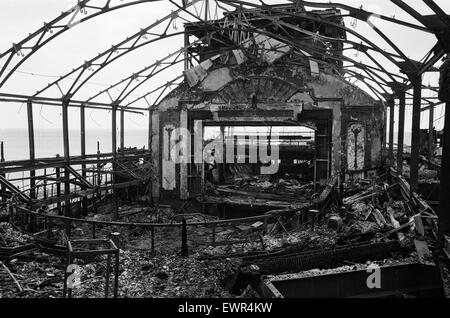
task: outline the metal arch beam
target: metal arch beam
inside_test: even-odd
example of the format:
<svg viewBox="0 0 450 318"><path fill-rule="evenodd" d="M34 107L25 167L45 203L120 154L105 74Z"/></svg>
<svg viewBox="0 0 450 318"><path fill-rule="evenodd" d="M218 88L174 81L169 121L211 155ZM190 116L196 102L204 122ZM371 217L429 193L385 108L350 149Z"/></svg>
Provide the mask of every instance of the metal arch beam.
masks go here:
<svg viewBox="0 0 450 318"><path fill-rule="evenodd" d="M351 34L365 42L371 46L371 47L376 48L379 53L382 54L395 65L397 66L397 61L393 60L392 54L384 51L371 41L357 32L342 25L325 20L326 19L317 18L305 15L301 15L305 19L322 23L332 26L347 32ZM261 13L256 12L252 12L252 13L266 19L291 29L300 33L318 37L325 40L346 43L349 41L345 39L330 38L323 36L318 35L311 32L292 25L288 23L284 22L280 20L275 21L275 19L271 17ZM224 3L234 7L239 8L235 3L242 5L247 5L254 8L260 9L264 9L268 11L294 17L298 16L298 15L286 12L279 11L270 7L266 5L264 6L237 0L215 0L218 2Z"/></svg>
<svg viewBox="0 0 450 318"><path fill-rule="evenodd" d="M446 24L447 28L450 28L450 18L447 13L444 12L440 6L436 4L433 0L423 0L428 7L433 10L440 19L442 22Z"/></svg>
<svg viewBox="0 0 450 318"><path fill-rule="evenodd" d="M174 65L179 63L185 60L185 58L178 60L181 55L190 48L208 38L209 36L197 40L198 41L193 42L188 46L171 53L163 59L157 61L149 66L145 67L139 71L131 75L126 78L121 80L107 88L100 91L86 100L88 103L103 94L108 94L111 89L116 87L124 83L128 82L128 83L123 91L120 94L118 99L111 101L114 103L120 103L124 99L120 100L119 98L124 95L128 96L132 92L124 93L130 86L131 82L137 78L141 77L145 78L136 88L141 85L148 80L153 76L160 73L160 72L169 68ZM155 70L164 63L170 64L155 73ZM169 62L165 62L173 57L175 57L175 61ZM144 75L142 74L150 70L150 74Z"/></svg>
<svg viewBox="0 0 450 318"><path fill-rule="evenodd" d="M17 69L37 51L48 43L74 26L89 20L100 15L120 9L131 6L144 3L158 2L163 0L136 0L110 7L111 0L102 0L105 2L104 6L89 6L89 2L94 0L79 0L77 5L66 11L61 13L58 17L47 23L42 27L17 43L14 43L11 48L0 54L0 59L7 57L7 61L0 66L0 89ZM97 10L96 11L74 23L75 17L86 8ZM7 69L16 54L22 55L22 59L15 64L11 69ZM62 23L66 18L71 20L65 23ZM27 54L23 54L22 50L28 50ZM36 41L34 44L31 42ZM52 33L57 30L57 32Z"/></svg>
<svg viewBox="0 0 450 318"><path fill-rule="evenodd" d="M309 16L305 16L306 19L317 21L337 27L350 33L361 39L372 46L377 47L370 41L356 32L352 30L337 24L321 19L317 19ZM290 16L296 16L286 12L281 12L274 9L267 5L260 6L258 5L245 3L244 1L232 0L217 0L218 2L227 3L233 2L241 4L246 4L253 7L259 8L263 8L272 12ZM398 67L400 67L399 63L393 59L390 55L385 53L384 56L392 62L392 63ZM411 10L413 15L415 11L406 5L400 0L390 0L396 3L402 4ZM405 62L411 65L411 60L407 59L406 58ZM265 18L269 18L256 12L254 13ZM281 21L277 23L282 24ZM419 20L422 24L422 20ZM393 42L388 39L391 43ZM264 3L261 0L259 1ZM421 15L418 16L422 17Z"/></svg>
<svg viewBox="0 0 450 318"><path fill-rule="evenodd" d="M35 93L33 96L38 96L52 87L57 86L64 80L77 73L80 72L74 80L67 91L62 96L73 96L93 77L98 73L109 65L123 56L134 51L135 50L149 44L168 38L185 34L185 32L175 32L177 33L166 35L162 35L161 37L147 41L131 47L123 49L118 48L117 50L121 50L123 51L116 56L111 59L112 53L116 50L115 46L101 54L103 56L107 56L108 60L100 64L90 62L97 59L101 56L100 55L84 63L80 66L51 83L44 88ZM85 78L81 80L82 75L87 71L88 71L90 66L100 66L94 70Z"/></svg>
<svg viewBox="0 0 450 318"><path fill-rule="evenodd" d="M145 72L161 63L163 61L157 61L157 62L120 81L106 89L103 90L86 100L91 101L97 97L105 93L108 93L110 89L118 86L127 82L126 86L119 96L116 100L112 100L112 103L119 104L126 98L136 89L147 81L151 79L151 77L174 65L170 65L166 67L155 73L145 76L141 74ZM281 40L283 40L283 37L272 33L259 30L251 28L241 28L235 30L249 30L272 36ZM145 79L138 84L134 86L127 92L126 91L130 86L133 80L139 77L145 77ZM168 57L172 57L174 55L180 54L189 47L185 47L169 55ZM195 42L191 43L190 47L197 43L202 42L205 38L200 39ZM300 47L300 49L306 49L301 45L297 43L292 46L296 47ZM183 59L172 63L175 64L183 61ZM362 68L363 64L361 62L358 68ZM347 58L350 62L357 63L352 60ZM318 61L320 63L324 61ZM208 35L211 36L211 34Z"/></svg>
<svg viewBox="0 0 450 318"><path fill-rule="evenodd" d="M147 99L146 98L152 94L162 89L162 88L169 87L175 85L180 85L175 82L183 78L183 75L181 75L156 88L139 97L125 105L123 107L127 108L131 105L143 99L147 102L148 106L148 110L149 109L154 106L157 102L157 100L151 105L149 104Z"/></svg>
<svg viewBox="0 0 450 318"><path fill-rule="evenodd" d="M155 22L115 45L87 61L70 72L62 76L42 89L36 92L34 96L38 96L50 88L60 83L64 80L73 75L78 74L68 90L64 95L71 97L89 80L102 69L122 56L135 50L136 49L159 40L174 36L185 34L185 32L177 32L168 35L167 30L170 25L178 15L192 5L203 0L192 0L187 6L186 8L176 10ZM149 33L152 29L161 25L168 20L168 26L162 34L157 34ZM85 72L92 66L100 66L93 72L77 86L78 83ZM157 36L157 38L141 43L138 42L149 35L152 36ZM114 52L118 52L123 51L116 56L112 58Z"/></svg>
<svg viewBox="0 0 450 318"><path fill-rule="evenodd" d="M345 4L339 3L327 2L329 3L321 3L305 1L301 1L303 5L308 7L323 8L339 8L344 10L349 11L351 17L364 21L375 13L368 11L361 8L356 8ZM404 26L415 29L425 32L432 33L428 28L424 27L404 21L378 14L376 14L376 18L377 17L386 21ZM298 0L288 0L295 3Z"/></svg>
<svg viewBox="0 0 450 318"><path fill-rule="evenodd" d="M387 53L381 50L382 49L376 50L375 48L375 51L377 51L384 55L386 57L392 61L392 57L390 55L386 55ZM323 37L324 38L328 39L326 40L330 40L334 41L339 40L339 39ZM345 43L349 43L354 45L354 42L348 41L348 40L346 41L342 41ZM361 63L354 63L356 67L361 67ZM387 74L388 74L386 71L378 70L376 70ZM287 24L284 26L291 27L292 25L285 23ZM320 20L320 22L328 23L326 21ZM224 1L218 0L225 3L228 1ZM300 32L303 30L295 30ZM351 32L351 30L348 29L346 30ZM270 16L265 18L269 18L270 20ZM373 49L373 48L368 47L368 48ZM382 53L380 52L384 52L384 54ZM389 58L388 56L389 56L391 57ZM237 1L240 2L242 1ZM233 2L232 0L231 2ZM235 0L234 2L236 2ZM273 9L272 11L274 11Z"/></svg>
<svg viewBox="0 0 450 318"><path fill-rule="evenodd" d="M428 28L430 28L429 27L426 22L423 18L423 16L411 7L405 3L401 0L391 0L391 2L392 2L410 15L418 21Z"/></svg>
<svg viewBox="0 0 450 318"><path fill-rule="evenodd" d="M102 94L108 92L112 88L124 83L128 81L129 82L125 88L125 90L128 89L129 85L133 80L137 76L143 72L147 71L151 67L147 67L137 73L136 73L104 90L87 100L90 101L95 98ZM355 61L347 57L334 57L330 56L330 58L338 60L343 60L348 61L355 64L355 67L360 69L366 72L366 73L371 72L368 65L361 63ZM125 93L124 91L120 94L119 98L111 102L118 104L120 103L136 89L152 77L148 75L145 80L141 82L129 91L130 92ZM250 30L254 32L258 32L264 34L269 35L289 43L287 39L282 36L268 32L256 29L241 26L241 28L236 30ZM383 94L377 90L371 85L365 81L363 81L365 85L367 85L372 92L381 99L380 96L383 96ZM366 78L373 81L381 87L383 84L387 86L386 81L382 80L382 84L378 83L371 75L371 78ZM298 43L293 44L294 47L300 47L300 49L305 49L304 45ZM316 61L323 64L332 65L323 61ZM374 72L371 73L380 78L379 75ZM374 69L378 71L383 72L383 70L378 69ZM386 92L384 88L381 89ZM120 99L121 96L125 96L124 97ZM201 40L195 42L203 41ZM131 105L134 101L130 103ZM139 100L140 98L136 99Z"/></svg>
<svg viewBox="0 0 450 318"><path fill-rule="evenodd" d="M91 61L86 63L81 67L77 69L77 71L81 69L80 74L77 78L76 81L78 81L83 73L92 65L93 65L92 60ZM379 52L392 61L392 57L391 57L384 52L383 54L381 49L379 49L375 51ZM131 38L137 38L137 42L143 34L139 33ZM70 96L71 95L71 91L74 85L72 85L72 86L69 90L68 95ZM104 55L112 52L108 51L107 53L103 54L102 54L98 57L101 57L106 56ZM295 27L291 25L289 25L291 24L287 24L284 26L291 27ZM199 0L195 1L192 1L190 5L191 5ZM335 41L336 39L331 38L327 40L331 40ZM184 7L179 10L185 10L186 7ZM37 95L41 93L42 93L43 89L41 91L37 93ZM362 39L366 41L368 41L366 39L359 37ZM351 30L347 29L348 32L352 32ZM55 84L55 82L50 85L48 86L51 86ZM76 92L82 85L75 90ZM354 33L355 35L359 35L358 33ZM95 74L91 74L90 78ZM87 82L87 80L82 83L83 84ZM67 79L67 76L62 77ZM100 69L104 66L102 65L101 65ZM95 73L99 71L99 69L95 72L93 73ZM47 89L46 87L44 90ZM323 22L325 21L320 21Z"/></svg>

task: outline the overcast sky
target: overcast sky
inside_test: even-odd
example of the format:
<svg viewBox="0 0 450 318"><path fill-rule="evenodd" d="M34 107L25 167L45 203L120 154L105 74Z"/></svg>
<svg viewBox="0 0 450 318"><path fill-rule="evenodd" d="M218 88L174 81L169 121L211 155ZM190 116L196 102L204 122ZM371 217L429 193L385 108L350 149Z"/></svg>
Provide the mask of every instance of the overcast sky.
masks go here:
<svg viewBox="0 0 450 318"><path fill-rule="evenodd" d="M40 50L24 63L16 73L0 91L6 93L33 94L39 89L77 66L120 41L168 14L176 8L167 1L142 4L105 14L74 27ZM76 0L0 0L0 51L3 52L28 34L42 26L45 21L50 21L60 13L75 5ZM175 37L146 46L127 55L109 66L93 78L90 84L85 86L75 98L78 99L88 98L96 92L124 78L181 47L183 43L183 37ZM391 36L396 44L412 59L420 60L437 41L432 35L397 26L388 22L374 20L379 28ZM356 6L382 14L414 23L418 23L388 0L340 0L346 4ZM26 127L26 109L21 105L0 102L0 129ZM60 129L61 125L60 109L36 106L35 111L35 128ZM110 128L109 115L107 111L87 111L87 128ZM136 97L155 86L181 74L180 64L134 93ZM389 46L370 28L359 20L355 29L384 49ZM146 129L148 117L129 114L126 119L126 124L129 129ZM432 14L431 10L420 0L404 0L422 14ZM78 110L73 110L69 113L71 129L78 127ZM437 85L437 74L425 74L423 83ZM450 2L446 0L435 0L445 11L450 13ZM362 56L349 51L349 56L356 60L364 60ZM172 32L183 27L181 22L171 26ZM423 113L423 126L426 127L428 119L427 113ZM442 107L436 109L436 118L442 117ZM443 120L438 120L436 124L438 128L442 128ZM285 1L264 1L268 3L280 3ZM346 25L350 26L352 19L346 19ZM412 115L410 108L406 116ZM392 71L397 72L392 66Z"/></svg>

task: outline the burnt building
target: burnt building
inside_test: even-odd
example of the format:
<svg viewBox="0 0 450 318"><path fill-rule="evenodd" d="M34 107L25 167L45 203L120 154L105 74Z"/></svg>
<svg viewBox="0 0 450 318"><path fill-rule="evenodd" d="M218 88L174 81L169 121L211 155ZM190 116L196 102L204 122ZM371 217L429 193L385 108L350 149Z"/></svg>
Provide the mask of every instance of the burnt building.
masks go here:
<svg viewBox="0 0 450 318"><path fill-rule="evenodd" d="M314 40L308 35L303 38L297 37L269 22L270 13L255 9L229 13L223 19L210 23L190 23L185 26L191 37L205 40L189 49L189 56L195 56L196 65L189 64L184 73L185 81L162 100L152 112L152 149L154 164L157 168L157 181L153 185L153 198L158 199L187 199L201 194L211 167L200 160L194 160L199 151L204 152L207 137L206 131L214 127L218 138L226 142L216 150L217 175L214 179L216 184L230 179L230 171L245 170L247 176L263 175L260 168L265 166L260 157L250 158L251 153L259 154L267 139L279 149L276 175L295 174L305 181L311 181L318 185L324 184L334 175L343 179L381 165L384 140L384 106L360 88L349 83L343 76L343 62L331 57L327 52L342 54L342 45L320 39ZM312 33L326 37L346 38L345 31L303 18L303 14L343 25L339 10L316 10L307 12L297 6L274 6L279 10L297 15L276 15L280 21L299 26ZM237 144L244 145L243 156L238 158L236 152ZM253 26L246 28L244 23L239 23L239 28L234 27L245 18ZM202 140L202 146L195 142L195 138ZM258 131L258 142L253 134ZM270 135L276 131L277 137Z"/></svg>

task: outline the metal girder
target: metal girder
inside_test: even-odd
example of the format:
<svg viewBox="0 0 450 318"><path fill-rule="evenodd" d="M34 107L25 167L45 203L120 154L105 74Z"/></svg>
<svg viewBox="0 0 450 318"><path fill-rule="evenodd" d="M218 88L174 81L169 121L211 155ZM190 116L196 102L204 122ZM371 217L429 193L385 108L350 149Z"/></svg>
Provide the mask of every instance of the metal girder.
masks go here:
<svg viewBox="0 0 450 318"><path fill-rule="evenodd" d="M405 3L401 0L391 0L391 1L418 21L428 28L430 28L429 27L421 14Z"/></svg>
<svg viewBox="0 0 450 318"><path fill-rule="evenodd" d="M436 3L432 0L423 0L424 3L436 13L440 20L446 24L447 28L450 28L450 18Z"/></svg>
<svg viewBox="0 0 450 318"><path fill-rule="evenodd" d="M71 97L75 94L95 75L107 66L121 57L139 48L157 41L171 37L185 34L185 32L175 32L171 34L166 34L170 26L178 17L180 13L201 0L193 0L187 4L185 8L174 11L145 28L140 30L131 36L120 42L87 61L59 78L42 89L38 90L34 96L38 96L52 87L58 86L65 80L75 76L67 91L63 92L63 95ZM168 23L163 32L159 33L153 33L152 30L164 24ZM154 37L149 41L148 37Z"/></svg>
<svg viewBox="0 0 450 318"><path fill-rule="evenodd" d="M374 43L367 38L363 36L357 32L340 24L334 23L330 21L316 17L308 15L302 15L302 18L312 21L320 22L321 23L338 28L351 34L368 44L370 47L375 48L378 52L382 54L393 63L396 63L391 53L386 52ZM275 19L272 17L265 14L255 11L251 13L268 20L297 32L324 40L331 41L346 43L349 40L345 39L331 38L324 36L319 35L315 33L290 24L283 21L279 19ZM296 17L296 15L290 13L277 10L276 9L266 5L259 5L243 1L231 0L218 0L216 1L227 4L239 10L240 5L247 5L253 8L266 10L271 13L278 14L286 15L287 16Z"/></svg>
<svg viewBox="0 0 450 318"><path fill-rule="evenodd" d="M6 102L25 103L32 101L37 104L50 106L61 107L63 99L59 98L41 97L30 96L24 95L14 94L0 93L0 101ZM110 104L94 102L90 102L74 100L70 100L68 107L81 107L83 104L85 108L98 109L111 110L111 106ZM140 108L130 107L125 110L123 106L119 106L119 109L123 109L127 112L132 113L142 114L142 109Z"/></svg>
<svg viewBox="0 0 450 318"><path fill-rule="evenodd" d="M248 22L244 8L257 9L250 13L268 21L268 25L275 25L286 32L293 31L328 42L340 42L344 44L351 45L353 49L364 52L372 61L376 60L367 51L372 50L381 54L389 61L397 66L399 65L397 59L402 59L404 64L409 63L415 66L406 56L404 52L397 48L390 38L375 28L375 30L398 54L386 52L357 32L342 25L327 20L319 16L309 15L307 11L294 13L277 10L277 7L268 6L262 1L258 4L235 0L214 0L219 8L230 11L219 4L221 3L237 10L238 19L233 23L240 23L240 29ZM88 61L38 92L36 96L72 75L76 74L76 78L64 96L69 98L103 68L125 54L133 50L166 37L176 35L166 33L170 24L182 10L200 21L207 23L208 16L206 8L204 21L194 4L203 0L195 0L188 2L183 2L181 6L172 0L170 2L179 9L176 11L137 33ZM77 24L104 13L132 5L152 1L148 0L132 1L120 5L110 6L110 0L103 6L93 7L88 4L91 0L80 1L79 5L63 13L57 18L13 47L9 52L18 53L20 48L25 49L24 43L41 34L42 36L30 52L27 52L27 58L46 43L61 33L68 30L67 25L61 27L60 24L64 22L64 18L71 18L69 25L74 21L78 14L85 8L89 8L96 12L90 14L76 22ZM335 27L357 37L363 41L359 44L344 38L332 38L320 35L283 21L273 16L262 13L262 9L271 14L280 14L284 16L301 17L307 20ZM386 83L378 73L385 74L393 81L397 78L405 79L389 72L378 62L378 68L360 63L353 63L353 67L360 68L370 76L365 79L375 83L386 93L384 88ZM302 6L328 8L338 8L349 11L351 16L369 23L368 18L374 14L365 10L337 3L319 3L303 1ZM375 17L405 26L423 31L432 32L427 26L424 28L414 24L380 15ZM133 91L142 84L132 85L132 79L136 77L136 73L127 78L129 84L116 101L123 101ZM431 56L430 60L420 66L419 72L423 72L436 63L442 54L442 50ZM153 34L149 32L153 27L169 21L165 32L158 34ZM419 14L399 0L391 0L412 15ZM59 32L50 37L44 38L53 29L60 28ZM148 35L157 37L147 42L141 40ZM191 6L197 12L193 13L187 10ZM113 52L119 50L119 56L113 57ZM97 67L92 74L87 71L93 67ZM380 92L375 93L372 87L368 87L378 96ZM146 99L147 94L137 100ZM0 58L8 55L3 53ZM24 61L20 61L17 65L18 66ZM362 81L368 86L368 82ZM432 1L428 1L431 6ZM6 64L12 62L8 60Z"/></svg>
<svg viewBox="0 0 450 318"><path fill-rule="evenodd" d="M125 84L125 88L124 88L116 99L111 101L112 103L119 104L125 99L135 90L156 75L167 69L172 67L177 64L182 62L186 59L183 54L192 47L206 39L206 37L193 42L188 46L180 49L170 54L164 58L144 68L124 79L99 92L86 100L89 102L100 96L100 95L107 94L110 96L110 90L115 88L121 85L121 84ZM141 80L138 83L137 80Z"/></svg>
<svg viewBox="0 0 450 318"><path fill-rule="evenodd" d="M51 21L46 23L40 28L29 35L17 43L13 43L12 47L4 52L0 53L0 61L5 58L7 60L0 64L0 87L2 87L15 71L38 50L57 37L77 25L98 16L112 11L138 4L156 2L162 0L125 0L115 5L111 5L111 0L102 0L103 5L94 6L89 4L94 0L78 0L78 4L68 10L63 12L57 17ZM77 20L81 14L85 14L85 16ZM86 13L88 8L92 12Z"/></svg>
<svg viewBox="0 0 450 318"><path fill-rule="evenodd" d="M350 12L350 16L363 21L367 21L368 17L375 16L380 19L404 26L422 31L431 33L430 30L419 25L414 24L383 15L365 10L362 7L358 8L353 7L345 4L329 2L327 3L321 3L305 1L301 1L304 6L318 8L339 8ZM289 0L292 2L298 1L296 0Z"/></svg>

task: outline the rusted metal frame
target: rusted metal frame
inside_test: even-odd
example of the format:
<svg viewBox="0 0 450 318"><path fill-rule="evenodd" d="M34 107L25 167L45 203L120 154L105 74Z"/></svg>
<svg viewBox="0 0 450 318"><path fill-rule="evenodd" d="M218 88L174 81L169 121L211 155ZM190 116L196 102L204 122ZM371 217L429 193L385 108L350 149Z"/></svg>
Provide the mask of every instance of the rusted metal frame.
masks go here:
<svg viewBox="0 0 450 318"><path fill-rule="evenodd" d="M42 27L17 43L13 44L13 47L0 54L0 59L9 54L9 58L0 70L0 80L3 75L10 63L11 63L12 57L23 49L29 49L30 51L19 61L12 68L2 80L0 83L0 87L2 87L15 71L38 50L63 33L71 29L71 21L67 24L59 26L55 25L74 13L75 8L83 8L90 0L80 0L77 5L73 8L61 13L59 16L50 22L44 23L44 27ZM134 5L151 2L162 1L160 0L139 0L128 3L121 4L114 7L105 6L97 12L83 18L76 22L78 24L89 20L102 14ZM37 37L40 37L37 43L30 47L25 47L26 44ZM60 30L45 40L41 41L46 34L53 32L54 29L60 29Z"/></svg>
<svg viewBox="0 0 450 318"><path fill-rule="evenodd" d="M366 18L375 14L372 12L340 3L334 3L330 2L326 3L321 3L305 1L302 1L303 5L308 7L329 8L339 8L350 12L351 16L360 20L365 21L368 19ZM426 32L430 32L430 30L426 28L411 23L386 16L377 13L375 17L397 24L419 30ZM288 0L292 2L296 2L298 0Z"/></svg>

